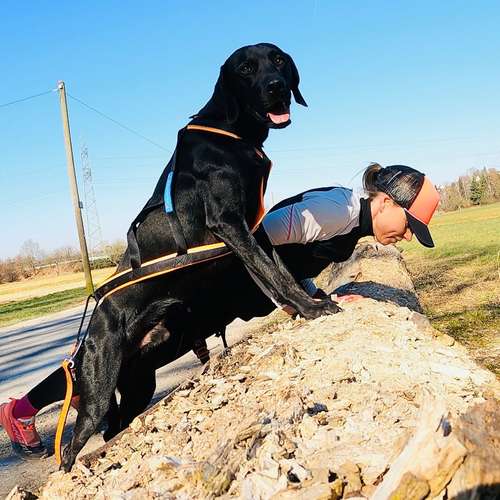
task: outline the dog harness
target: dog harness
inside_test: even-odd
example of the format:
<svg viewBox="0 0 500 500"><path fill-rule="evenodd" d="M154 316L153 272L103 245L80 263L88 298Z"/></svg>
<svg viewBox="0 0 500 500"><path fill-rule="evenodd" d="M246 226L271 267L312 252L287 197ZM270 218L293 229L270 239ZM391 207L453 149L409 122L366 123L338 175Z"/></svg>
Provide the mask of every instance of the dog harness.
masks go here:
<svg viewBox="0 0 500 500"><path fill-rule="evenodd" d="M183 137L189 131L198 131L226 136L235 140L243 140L238 135L220 128L191 123L179 131L175 150L168 164L162 173L152 196L141 211L133 221L127 233L127 238L131 267L123 271L113 274L98 287L87 299L83 315L77 335L77 343L71 355L62 362L67 382L65 397L57 425L54 448L57 464L62 463L61 442L73 392L74 369L74 359L84 340L86 335L80 336L90 298L94 298L98 305L105 298L118 291L140 282L147 280L190 266L222 257L231 253L223 241L188 249L183 231L174 207L174 195L177 152ZM138 228L151 212L158 208L163 208L171 231L174 236L177 251L142 263L136 232ZM272 164L263 151L255 147L256 154L265 164L265 174L261 181L258 211L252 229L252 233L258 228L265 214L264 201L264 194ZM222 339L226 347L225 338Z"/></svg>
<svg viewBox="0 0 500 500"><path fill-rule="evenodd" d="M234 133L218 128L194 124L190 124L179 131L176 148L171 159L160 178L152 196L132 223L127 234L128 247L130 256L131 268L114 274L100 285L94 293L95 300L99 301L117 291L142 281L147 280L186 267L221 257L231 252L223 242L214 243L188 249L182 228L175 210L173 199L176 171L176 165L177 151L184 135L188 131L199 131L221 135L238 140L243 140ZM176 243L176 252L154 259L142 263L136 234L139 226L153 210L163 207L165 215ZM256 154L266 165L266 173L261 183L260 192L259 207L256 219L253 224L252 233L258 227L265 214L264 203L264 193L272 163L260 149L255 148Z"/></svg>

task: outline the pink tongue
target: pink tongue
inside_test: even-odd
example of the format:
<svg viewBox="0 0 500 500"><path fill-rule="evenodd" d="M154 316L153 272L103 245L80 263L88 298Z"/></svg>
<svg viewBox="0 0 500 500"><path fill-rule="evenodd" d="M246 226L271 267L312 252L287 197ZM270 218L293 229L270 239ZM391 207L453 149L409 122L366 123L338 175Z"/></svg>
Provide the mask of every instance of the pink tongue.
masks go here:
<svg viewBox="0 0 500 500"><path fill-rule="evenodd" d="M286 122L290 119L290 115L289 113L279 114L268 113L267 115L273 123L280 124Z"/></svg>

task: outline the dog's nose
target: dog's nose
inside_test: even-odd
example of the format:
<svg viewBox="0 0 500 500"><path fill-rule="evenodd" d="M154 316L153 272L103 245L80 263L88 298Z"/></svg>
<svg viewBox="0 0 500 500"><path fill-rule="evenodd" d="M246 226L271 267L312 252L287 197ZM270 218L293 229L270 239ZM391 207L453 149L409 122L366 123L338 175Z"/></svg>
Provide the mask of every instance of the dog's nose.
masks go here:
<svg viewBox="0 0 500 500"><path fill-rule="evenodd" d="M285 85L283 80L279 79L277 79L270 81L267 85L267 90L268 94L272 95L276 95L284 92L285 88Z"/></svg>

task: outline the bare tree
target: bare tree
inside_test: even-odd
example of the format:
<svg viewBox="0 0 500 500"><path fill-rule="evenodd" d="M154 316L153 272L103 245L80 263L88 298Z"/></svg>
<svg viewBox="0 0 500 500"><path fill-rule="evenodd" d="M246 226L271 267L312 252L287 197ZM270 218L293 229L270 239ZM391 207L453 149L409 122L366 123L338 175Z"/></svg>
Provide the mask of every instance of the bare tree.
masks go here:
<svg viewBox="0 0 500 500"><path fill-rule="evenodd" d="M35 274L36 270L36 265L44 258L44 253L38 243L31 239L27 239L21 246L19 253L19 255L22 259L24 265L27 266L31 274Z"/></svg>

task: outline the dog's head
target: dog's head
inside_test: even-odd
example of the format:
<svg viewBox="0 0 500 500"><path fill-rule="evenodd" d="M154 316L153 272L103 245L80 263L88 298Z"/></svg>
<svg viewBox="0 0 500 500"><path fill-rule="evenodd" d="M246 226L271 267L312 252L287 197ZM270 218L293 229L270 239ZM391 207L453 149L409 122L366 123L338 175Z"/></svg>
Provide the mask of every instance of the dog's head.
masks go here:
<svg viewBox="0 0 500 500"><path fill-rule="evenodd" d="M283 128L290 124L290 105L292 93L296 102L307 107L307 105L299 90L299 73L292 58L275 45L267 43L261 43L256 45L245 46L235 51L226 61L221 68L219 77L216 84L212 101L224 115L224 119L231 123L235 122L243 115L269 128Z"/></svg>

